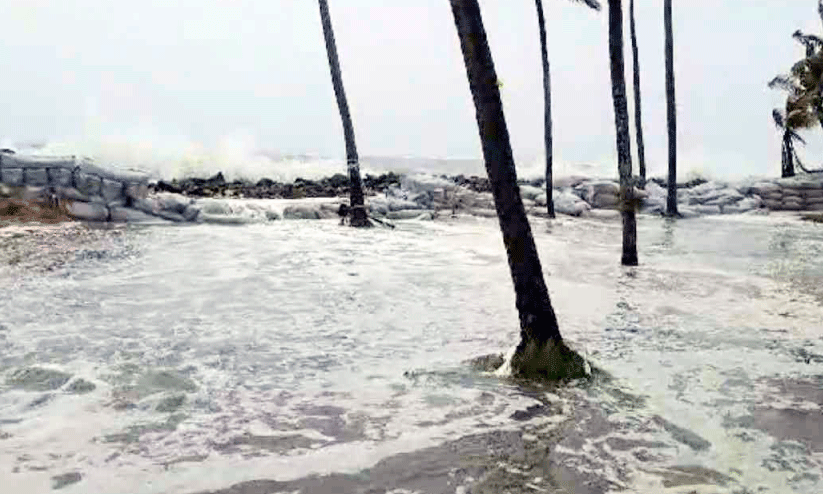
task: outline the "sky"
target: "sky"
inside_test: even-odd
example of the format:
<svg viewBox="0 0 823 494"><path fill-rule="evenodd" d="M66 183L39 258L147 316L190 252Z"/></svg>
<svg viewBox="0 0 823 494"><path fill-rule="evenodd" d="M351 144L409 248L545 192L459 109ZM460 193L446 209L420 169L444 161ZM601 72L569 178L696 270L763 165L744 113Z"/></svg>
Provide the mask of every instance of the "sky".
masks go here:
<svg viewBox="0 0 823 494"><path fill-rule="evenodd" d="M143 0L134 3L105 0L0 0L3 16L0 83L0 144L22 147L29 143L47 144L42 152L82 154L128 166L160 166L165 174L230 167L265 176L271 167L285 166L272 155L310 155L340 160L345 154L316 0ZM785 96L765 86L775 74L786 71L803 53L790 34L797 29L819 34L823 31L815 0L680 0L674 2L675 67L677 88L679 179L699 174L719 177L780 174L780 141L770 113ZM474 110L448 0L329 0L344 79L361 156L404 156L450 158L481 158ZM616 176L616 151L608 51L607 7L598 12L566 0L544 0L552 76L555 162L558 175L582 172ZM480 0L481 8L502 89L504 108L520 175L539 174L543 163L543 101L538 29L533 1ZM667 160L662 0L636 0L647 163L650 175L665 176ZM801 151L809 165L818 166L823 132L808 132L809 146ZM629 111L633 113L631 58L626 14L626 80L629 93ZM306 167L305 160L288 166Z"/></svg>

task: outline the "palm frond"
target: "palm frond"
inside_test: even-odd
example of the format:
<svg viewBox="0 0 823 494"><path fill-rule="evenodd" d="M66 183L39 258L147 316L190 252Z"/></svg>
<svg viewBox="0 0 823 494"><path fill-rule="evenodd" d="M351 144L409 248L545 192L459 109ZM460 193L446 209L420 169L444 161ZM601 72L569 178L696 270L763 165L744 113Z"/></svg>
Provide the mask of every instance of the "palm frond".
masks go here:
<svg viewBox="0 0 823 494"><path fill-rule="evenodd" d="M771 80L768 84L769 89L779 89L791 92L794 92L796 89L796 85L794 81L792 76L786 75L778 75Z"/></svg>
<svg viewBox="0 0 823 494"><path fill-rule="evenodd" d="M806 50L806 56L808 57L813 55L816 49L823 47L823 39L815 35L805 34L798 30L791 34L793 38L804 46Z"/></svg>
<svg viewBox="0 0 823 494"><path fill-rule="evenodd" d="M598 11L602 8L601 7L599 0L570 0L577 3L582 3L591 8Z"/></svg>
<svg viewBox="0 0 823 494"><path fill-rule="evenodd" d="M785 129L785 119L783 113L778 109L773 109L772 116L773 116L773 120L778 129L782 130Z"/></svg>
<svg viewBox="0 0 823 494"><path fill-rule="evenodd" d="M785 132L787 132L789 137L792 141L796 141L801 143L805 145L806 143L805 139L802 138L798 133L793 130L790 129Z"/></svg>

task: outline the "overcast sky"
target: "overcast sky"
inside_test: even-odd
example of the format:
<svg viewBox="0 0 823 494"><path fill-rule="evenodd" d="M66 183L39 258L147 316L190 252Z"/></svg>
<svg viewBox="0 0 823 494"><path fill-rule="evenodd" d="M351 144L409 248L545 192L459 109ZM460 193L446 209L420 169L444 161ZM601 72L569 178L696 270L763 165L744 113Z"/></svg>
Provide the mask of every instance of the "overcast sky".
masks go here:
<svg viewBox="0 0 823 494"><path fill-rule="evenodd" d="M176 159L186 153L245 155L259 150L338 157L344 156L341 128L332 90L316 0L144 0L132 2L94 0L0 0L2 15L0 141L8 144L43 141L61 144L53 148L121 160ZM766 82L797 60L803 51L789 36L797 28L816 33L823 31L814 0L679 0L674 2L680 177L696 171L721 176L780 173L779 135L771 123L771 108L780 104L782 94L767 89ZM473 108L448 0L329 0L343 72L361 156L398 155L471 158L481 156ZM599 13L565 0L545 0L553 87L556 159L561 172L570 173L590 162L616 171L613 111L610 88L606 8ZM502 88L506 115L518 166L536 167L543 153L542 86L535 6L532 0L480 0ZM666 173L666 146L662 0L636 0L648 166L653 174ZM815 142L804 153L813 165L823 146ZM626 80L631 86L631 52L626 42Z"/></svg>

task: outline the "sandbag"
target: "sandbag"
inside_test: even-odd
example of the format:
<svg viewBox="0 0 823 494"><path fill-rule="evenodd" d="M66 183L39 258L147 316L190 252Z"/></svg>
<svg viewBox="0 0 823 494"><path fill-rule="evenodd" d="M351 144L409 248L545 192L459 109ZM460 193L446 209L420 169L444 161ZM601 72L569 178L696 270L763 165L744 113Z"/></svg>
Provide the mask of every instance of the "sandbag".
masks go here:
<svg viewBox="0 0 823 494"><path fill-rule="evenodd" d="M68 168L49 168L47 171L49 184L56 187L70 187L72 184L72 169Z"/></svg>
<svg viewBox="0 0 823 494"><path fill-rule="evenodd" d="M407 220L416 219L425 213L431 214L433 211L429 210L411 209L402 210L390 211L386 216L387 219L396 220Z"/></svg>
<svg viewBox="0 0 823 494"><path fill-rule="evenodd" d="M74 186L83 193L84 193L90 196L100 195L101 191L102 179L98 176L91 175L80 170L76 170L74 173Z"/></svg>
<svg viewBox="0 0 823 494"><path fill-rule="evenodd" d="M305 205L294 205L292 206L288 206L283 210L283 219L320 219L320 215L318 210Z"/></svg>
<svg viewBox="0 0 823 494"><path fill-rule="evenodd" d="M119 206L110 207L110 221L117 222L140 223L159 221L158 217L146 213L137 209Z"/></svg>
<svg viewBox="0 0 823 494"><path fill-rule="evenodd" d="M101 192L102 197L108 202L112 202L125 199L124 188L123 184L118 181L114 181L107 179L102 179Z"/></svg>
<svg viewBox="0 0 823 494"><path fill-rule="evenodd" d="M72 216L78 219L88 221L108 221L109 217L109 209L103 204L78 201L65 201L64 204L68 213Z"/></svg>
<svg viewBox="0 0 823 494"><path fill-rule="evenodd" d="M69 199L75 201L91 202L91 198L87 195L72 187L61 187L59 186L54 188L55 192L59 198Z"/></svg>
<svg viewBox="0 0 823 494"><path fill-rule="evenodd" d="M775 200L764 196L763 201L764 204L768 209L777 211L782 209L782 201L778 200Z"/></svg>
<svg viewBox="0 0 823 494"><path fill-rule="evenodd" d="M595 194L591 201L591 206L595 208L606 209L611 209L616 208L619 202L619 197L616 195L609 192L599 193Z"/></svg>
<svg viewBox="0 0 823 494"><path fill-rule="evenodd" d="M24 185L24 176L23 169L19 168L3 168L0 172L0 179L4 183L11 186L16 187L20 187Z"/></svg>
<svg viewBox="0 0 823 494"><path fill-rule="evenodd" d="M126 184L124 193L128 197L132 199L142 199L147 197L148 193L148 186L146 183L132 182Z"/></svg>
<svg viewBox="0 0 823 494"><path fill-rule="evenodd" d="M720 206L716 205L697 205L693 208L698 214L709 215L716 215L721 214L722 211Z"/></svg>
<svg viewBox="0 0 823 494"><path fill-rule="evenodd" d="M522 199L526 199L533 200L542 193L544 192L542 189L528 185L519 185L520 194Z"/></svg>
<svg viewBox="0 0 823 494"><path fill-rule="evenodd" d="M24 173L24 181L26 185L33 186L45 186L49 184L48 175L46 169L38 168L34 168L32 169L23 169Z"/></svg>

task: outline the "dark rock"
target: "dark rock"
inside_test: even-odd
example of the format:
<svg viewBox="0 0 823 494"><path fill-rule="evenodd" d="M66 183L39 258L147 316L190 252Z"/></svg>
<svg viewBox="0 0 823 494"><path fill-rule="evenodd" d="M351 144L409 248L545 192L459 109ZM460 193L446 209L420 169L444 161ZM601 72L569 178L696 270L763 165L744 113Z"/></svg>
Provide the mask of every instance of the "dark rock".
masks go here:
<svg viewBox="0 0 823 494"><path fill-rule="evenodd" d="M83 394L91 392L96 389L96 385L92 383L81 378L80 378L73 381L66 389L67 392L74 394Z"/></svg>
<svg viewBox="0 0 823 494"><path fill-rule="evenodd" d="M70 472L55 476L54 475L51 479L53 483L52 486L53 490L58 490L69 485L74 484L82 480L82 474L78 472Z"/></svg>
<svg viewBox="0 0 823 494"><path fill-rule="evenodd" d="M277 183L272 180L268 178L262 178L257 182L256 187L271 187L275 185Z"/></svg>
<svg viewBox="0 0 823 494"><path fill-rule="evenodd" d="M222 173L223 172L218 172L217 174L207 179L206 178L206 183L210 185L222 185L226 183L226 182Z"/></svg>
<svg viewBox="0 0 823 494"><path fill-rule="evenodd" d="M162 192L183 193L183 189L175 185L161 180L162 181L158 181L155 187L156 190Z"/></svg>

